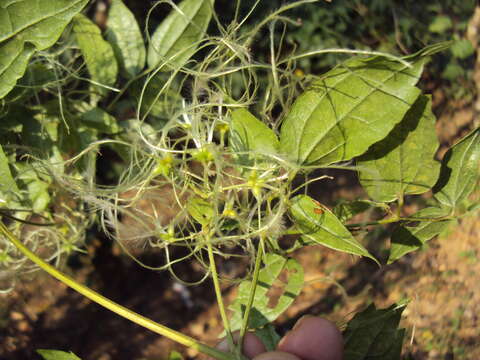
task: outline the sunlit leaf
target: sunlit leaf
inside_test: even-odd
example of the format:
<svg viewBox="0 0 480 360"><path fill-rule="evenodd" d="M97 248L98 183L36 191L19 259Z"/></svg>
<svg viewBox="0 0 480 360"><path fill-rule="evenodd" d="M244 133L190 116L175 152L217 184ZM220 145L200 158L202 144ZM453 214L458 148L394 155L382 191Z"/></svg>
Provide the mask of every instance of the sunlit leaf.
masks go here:
<svg viewBox="0 0 480 360"><path fill-rule="evenodd" d="M360 171L359 177L362 185L372 199L381 202L390 202L409 194L420 194L430 190L437 180L441 164L433 158L439 146L435 130L435 117L431 109L431 98L421 95L401 122L394 127L387 137L370 147L368 151L357 159Z"/></svg>
<svg viewBox="0 0 480 360"><path fill-rule="evenodd" d="M303 285L303 270L300 264L294 259L287 259L277 254L269 253L264 256L264 267L260 270L259 279L249 319L249 328L254 329L259 328L273 321L289 307L300 292ZM232 331L240 329L242 322L244 312L249 298L252 281L244 281L239 285L237 297L229 308L234 312L230 322ZM279 289L281 292L275 304L270 303L272 299L268 295L269 290L279 278L282 271L286 271L288 275L288 279L283 284L283 289Z"/></svg>
<svg viewBox="0 0 480 360"><path fill-rule="evenodd" d="M457 206L471 194L475 187L479 177L480 151L480 127L465 137L452 147L445 155L442 162L439 180L434 186L433 191L436 199L442 204L451 208L455 208Z"/></svg>
<svg viewBox="0 0 480 360"><path fill-rule="evenodd" d="M279 142L275 133L268 126L258 119L245 109L237 109L232 112L232 120L230 126L230 144L235 152L244 154L239 155L245 162L249 157L247 152L251 152L258 155L264 156L266 154L276 154L279 146Z"/></svg>
<svg viewBox="0 0 480 360"><path fill-rule="evenodd" d="M0 145L0 180L1 178L0 185L0 192L4 194L13 193L18 193L19 190L13 177L9 166L8 159L3 151L2 147Z"/></svg>
<svg viewBox="0 0 480 360"><path fill-rule="evenodd" d="M36 352L40 355L41 355L44 360L81 360L81 359L71 352L67 352L56 350L52 350L40 349Z"/></svg>
<svg viewBox="0 0 480 360"><path fill-rule="evenodd" d="M74 17L73 28L76 40L84 57L87 68L92 80L100 85L111 86L116 82L118 70L118 67L112 46L108 42L103 39L99 27L83 15L80 14ZM101 87L97 90L101 93L105 93L106 89Z"/></svg>
<svg viewBox="0 0 480 360"><path fill-rule="evenodd" d="M77 13L87 4L89 0L11 0L0 2L0 98L2 98L15 86L16 82L24 73L29 60L36 50L43 50L53 45L58 39L66 26Z"/></svg>
<svg viewBox="0 0 480 360"><path fill-rule="evenodd" d="M161 61L168 61L170 67L163 67L162 70L167 70L173 67L181 67L195 52L197 47L197 43L202 37L206 30L212 16L213 0L184 0L167 16L156 30L152 36L148 49L147 61L150 68L157 66Z"/></svg>
<svg viewBox="0 0 480 360"><path fill-rule="evenodd" d="M420 90L415 87L423 68L424 58L420 57L410 68L402 63L380 57L364 59L355 57L326 73L295 101L282 126L280 139L281 151L289 158L299 164L328 165L335 162L349 160L365 152L370 145L384 138L403 117L420 94Z"/></svg>
<svg viewBox="0 0 480 360"><path fill-rule="evenodd" d="M313 199L305 195L299 195L291 200L291 205L290 212L297 229L301 234L301 238L305 245L310 245L319 244L340 251L356 255L364 256L378 262L353 236L337 217L329 210L321 205Z"/></svg>
<svg viewBox="0 0 480 360"><path fill-rule="evenodd" d="M388 263L391 263L397 260L403 256L422 247L426 242L442 232L450 224L455 221L450 219L444 219L446 220L434 221L421 221L415 226L398 226L393 232L391 236L391 248ZM412 218L427 219L432 219L441 218L447 216L449 213L448 209L442 208L428 207L423 209L411 216Z"/></svg>
<svg viewBox="0 0 480 360"><path fill-rule="evenodd" d="M133 14L125 5L122 0L113 0L112 4L109 11L107 26L108 30L106 34L108 41L112 44L115 54L123 73L129 78L133 77L139 73L145 65L146 53L143 37L138 24Z"/></svg>
<svg viewBox="0 0 480 360"><path fill-rule="evenodd" d="M345 345L344 360L400 360L402 346L405 330L398 328L402 312L405 308L406 304L395 304L386 309L376 309L372 303L368 308L354 316L347 325L347 328L344 333L344 341Z"/></svg>
<svg viewBox="0 0 480 360"><path fill-rule="evenodd" d="M199 223L203 225L206 225L210 223L214 215L214 209L212 203L199 197L189 197L187 205L187 210L190 215Z"/></svg>

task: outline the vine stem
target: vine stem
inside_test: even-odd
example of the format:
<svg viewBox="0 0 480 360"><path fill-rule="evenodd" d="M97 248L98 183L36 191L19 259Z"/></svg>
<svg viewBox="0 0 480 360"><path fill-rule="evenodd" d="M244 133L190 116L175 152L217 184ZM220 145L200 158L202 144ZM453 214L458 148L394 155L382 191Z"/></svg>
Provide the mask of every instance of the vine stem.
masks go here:
<svg viewBox="0 0 480 360"><path fill-rule="evenodd" d="M125 318L141 326L181 344L213 357L219 360L235 360L235 357L227 353L201 343L194 339L184 334L169 328L139 314L120 305L85 286L79 283L72 278L53 267L40 258L31 251L8 229L4 223L0 221L0 231L5 236L28 258L42 269L58 280L92 301Z"/></svg>
<svg viewBox="0 0 480 360"><path fill-rule="evenodd" d="M239 341L239 348L242 349L243 347L243 342L245 334L248 328L248 323L251 310L254 300L256 290L264 251L264 237L260 235L259 246L255 262L253 275L250 290L248 302L246 308L241 327Z"/></svg>
<svg viewBox="0 0 480 360"><path fill-rule="evenodd" d="M208 255L209 261L209 265L212 276L216 298L219 309L220 314L227 337L227 340L231 350L235 349L235 345L230 327L230 324L226 312L221 292L219 277L217 270L210 236L206 236L207 248Z"/></svg>

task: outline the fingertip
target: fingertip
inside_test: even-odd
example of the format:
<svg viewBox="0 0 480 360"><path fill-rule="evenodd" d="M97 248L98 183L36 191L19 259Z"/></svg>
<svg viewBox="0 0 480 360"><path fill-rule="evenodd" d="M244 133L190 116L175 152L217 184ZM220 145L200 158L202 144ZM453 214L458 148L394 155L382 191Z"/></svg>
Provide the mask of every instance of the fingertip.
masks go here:
<svg viewBox="0 0 480 360"><path fill-rule="evenodd" d="M247 332L244 337L243 348L243 354L250 359L252 359L258 355L262 353L266 352L266 348L262 342L257 336L252 333ZM229 345L227 339L223 339L216 347L220 350L226 352L230 351ZM235 342L238 342L239 336L239 332L234 332L233 337Z"/></svg>
<svg viewBox="0 0 480 360"><path fill-rule="evenodd" d="M325 319L317 317L302 317L292 331L287 334L278 345L278 350L294 354L304 360L342 360L343 356L343 337L335 324Z"/></svg>

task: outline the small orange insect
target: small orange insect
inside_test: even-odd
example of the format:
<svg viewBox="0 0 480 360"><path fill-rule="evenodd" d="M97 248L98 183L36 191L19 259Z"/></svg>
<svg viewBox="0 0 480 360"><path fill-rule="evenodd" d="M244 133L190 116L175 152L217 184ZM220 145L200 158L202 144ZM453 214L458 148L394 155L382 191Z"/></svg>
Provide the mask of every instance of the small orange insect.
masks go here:
<svg viewBox="0 0 480 360"><path fill-rule="evenodd" d="M314 210L313 210L315 214L319 214L320 215L324 213L324 209L323 208L324 206L322 204L315 200L313 200L313 201L318 208L314 208Z"/></svg>

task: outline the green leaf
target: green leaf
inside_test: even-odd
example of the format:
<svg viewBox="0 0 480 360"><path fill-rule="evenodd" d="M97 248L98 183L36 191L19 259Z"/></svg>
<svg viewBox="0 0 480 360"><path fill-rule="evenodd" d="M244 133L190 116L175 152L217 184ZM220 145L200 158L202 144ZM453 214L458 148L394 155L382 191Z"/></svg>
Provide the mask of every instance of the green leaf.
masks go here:
<svg viewBox="0 0 480 360"><path fill-rule="evenodd" d="M87 4L89 0L52 0L48 1L36 0L11 0L0 3L0 100L15 86L17 80L24 74L28 61L36 50L43 50L53 45L58 39L66 26L77 13Z"/></svg>
<svg viewBox="0 0 480 360"><path fill-rule="evenodd" d="M178 352L174 350L172 351L171 351L168 357L168 360L184 360L184 358L181 353Z"/></svg>
<svg viewBox="0 0 480 360"><path fill-rule="evenodd" d="M436 221L422 221L417 224L417 226L398 226L393 232L391 236L391 246L388 264L389 264L397 260L403 256L422 247L426 242L445 230L448 225L455 221L447 218L446 220ZM440 218L448 215L449 213L448 209L432 207L428 207L421 210L413 215L412 216L413 218L428 219Z"/></svg>
<svg viewBox="0 0 480 360"><path fill-rule="evenodd" d="M264 267L260 270L259 277L252 308L250 314L248 327L251 329L257 329L273 321L289 307L300 292L303 285L303 270L300 264L294 259L288 259L276 254L270 253L265 255L264 259ZM232 331L240 330L245 309L248 303L252 282L246 280L241 282L238 291L237 297L229 308L233 313L230 323ZM280 296L275 304L270 303L271 299L267 293L279 277L283 270L288 273L288 280L282 284L284 286Z"/></svg>
<svg viewBox="0 0 480 360"><path fill-rule="evenodd" d="M80 14L75 16L73 30L78 44L85 60L86 65L92 80L102 85L111 86L116 82L118 70L118 67L112 46L102 38L101 32L97 25L83 15ZM106 92L106 88L101 88L98 90L101 94Z"/></svg>
<svg viewBox="0 0 480 360"><path fill-rule="evenodd" d="M400 360L401 351L404 335L404 329L398 329L402 311L405 309L405 304L399 305L395 304L386 309L376 309L373 303L368 308L361 312L356 314L348 324L344 334L344 342L345 346L344 355L344 360L371 360L375 359L382 360Z"/></svg>
<svg viewBox="0 0 480 360"><path fill-rule="evenodd" d="M431 109L431 98L421 95L399 124L397 124L387 137L370 147L368 151L358 159L360 182L372 199L379 202L389 202L402 198L407 194L420 194L430 190L438 178L440 167L440 163L435 160L434 156L439 146L435 130L435 117Z"/></svg>
<svg viewBox="0 0 480 360"><path fill-rule="evenodd" d="M433 21L429 26L429 30L430 32L439 33L443 33L451 28L453 24L451 18L448 16L436 16Z"/></svg>
<svg viewBox="0 0 480 360"><path fill-rule="evenodd" d="M56 350L37 349L36 352L43 357L44 360L81 360L81 359L71 352L67 352Z"/></svg>
<svg viewBox="0 0 480 360"><path fill-rule="evenodd" d="M7 195L10 193L17 193L18 195L19 190L13 177L8 163L8 159L3 151L2 147L0 145L0 192Z"/></svg>
<svg viewBox="0 0 480 360"><path fill-rule="evenodd" d="M423 68L424 57L418 58L410 69L404 64L380 57L366 59L355 57L326 73L295 101L282 126L280 139L281 151L292 160L299 164L329 165L336 162L348 160L365 152L370 145L384 138L403 117L420 94L420 90L415 87Z"/></svg>
<svg viewBox="0 0 480 360"><path fill-rule="evenodd" d="M232 119L230 127L230 144L234 151L242 153L250 152L262 155L267 154L276 154L279 146L279 142L275 133L268 126L258 119L245 109L237 109L232 112ZM250 156L241 154L240 157L246 160Z"/></svg>
<svg viewBox="0 0 480 360"><path fill-rule="evenodd" d="M262 342L265 346L267 351L272 351L276 350L277 346L281 339L280 335L276 332L275 328L272 324L268 323L263 327L255 330L255 334Z"/></svg>
<svg viewBox="0 0 480 360"><path fill-rule="evenodd" d="M107 26L108 30L106 34L106 38L111 44L123 73L127 78L131 78L138 74L145 66L146 52L142 34L138 24L133 14L124 4L122 0L113 0L112 4L109 11Z"/></svg>
<svg viewBox="0 0 480 360"><path fill-rule="evenodd" d="M384 210L389 209L389 207L382 203L377 203L372 201L366 200L357 200L349 202L341 202L335 206L332 211L335 216L343 223L344 223L353 217L368 210L375 208L380 208Z"/></svg>
<svg viewBox="0 0 480 360"><path fill-rule="evenodd" d="M378 262L352 235L337 217L331 212L313 199L306 195L298 195L291 200L290 212L297 229L301 232L301 238L306 245L319 244L340 251L356 255L364 256Z"/></svg>
<svg viewBox="0 0 480 360"><path fill-rule="evenodd" d="M188 59L195 53L198 41L202 39L212 16L213 0L184 0L167 16L156 30L152 36L148 49L147 61L150 68L157 66L162 61L168 61L170 67L162 67L163 71L183 66Z"/></svg>
<svg viewBox="0 0 480 360"><path fill-rule="evenodd" d="M208 225L211 221L215 214L214 209L211 202L205 200L199 197L189 197L187 204L187 210L190 215L199 223L203 225Z"/></svg>
<svg viewBox="0 0 480 360"><path fill-rule="evenodd" d="M451 51L454 56L455 57L459 59L465 59L471 56L475 53L475 49L469 39L461 39L454 42L451 47Z"/></svg>
<svg viewBox="0 0 480 360"><path fill-rule="evenodd" d="M435 198L442 204L452 208L454 208L467 198L474 189L479 176L480 152L480 128L477 128L447 151L443 159L439 178L433 189Z"/></svg>
<svg viewBox="0 0 480 360"><path fill-rule="evenodd" d="M82 123L89 127L97 130L102 133L109 134L117 133L119 131L119 127L115 118L102 109L97 107L81 114L80 118Z"/></svg>

